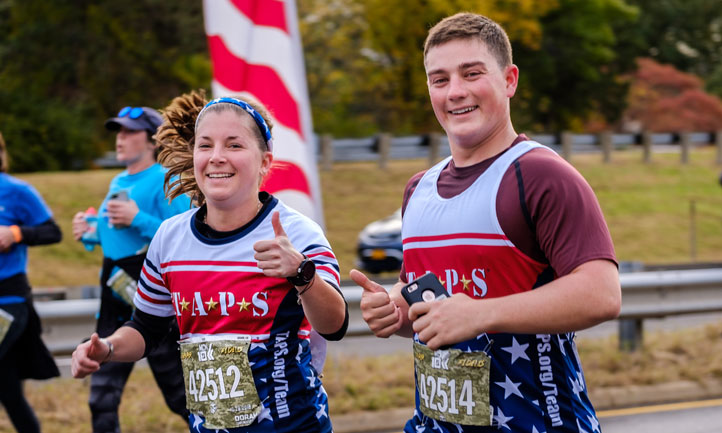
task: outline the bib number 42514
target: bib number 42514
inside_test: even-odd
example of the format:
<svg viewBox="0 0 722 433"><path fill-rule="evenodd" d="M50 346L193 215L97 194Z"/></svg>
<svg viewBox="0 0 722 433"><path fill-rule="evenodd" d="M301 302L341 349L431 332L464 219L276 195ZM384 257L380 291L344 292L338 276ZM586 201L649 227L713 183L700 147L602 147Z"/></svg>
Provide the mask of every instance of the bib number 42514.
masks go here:
<svg viewBox="0 0 722 433"><path fill-rule="evenodd" d="M458 386L456 380L443 377L437 377L429 375L420 374L418 379L419 395L427 408L437 411L454 415L459 414L460 409L468 415L472 415L473 409L476 404L473 400L473 393L471 380L465 380Z"/></svg>
<svg viewBox="0 0 722 433"><path fill-rule="evenodd" d="M423 414L433 419L465 425L487 426L491 424L489 385L489 356L483 352L463 352L457 349L449 349L432 351L427 347L418 343L414 343L416 382L420 409Z"/></svg>

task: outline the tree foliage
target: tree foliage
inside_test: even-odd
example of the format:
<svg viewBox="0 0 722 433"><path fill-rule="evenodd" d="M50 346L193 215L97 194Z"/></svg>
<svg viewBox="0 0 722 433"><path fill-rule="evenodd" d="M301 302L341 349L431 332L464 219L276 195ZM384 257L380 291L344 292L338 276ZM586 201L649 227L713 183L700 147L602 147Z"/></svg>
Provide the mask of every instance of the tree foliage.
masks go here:
<svg viewBox="0 0 722 433"><path fill-rule="evenodd" d="M469 10L487 14L509 24L508 32L533 47L540 32L537 23L538 15L556 4L555 0L515 0L511 2L496 2L504 6L497 8L485 6L485 2L465 0L425 0L421 1L399 0L307 0L299 3L302 39L316 130L339 135L365 135L381 131L392 131L397 134L426 132L439 129L429 104L423 60L422 46L429 28L443 17L461 10ZM521 11L516 16L512 13L514 9Z"/></svg>
<svg viewBox="0 0 722 433"><path fill-rule="evenodd" d="M662 64L670 64L681 71L694 74L705 79L711 79L713 85L707 89L722 97L722 86L718 84L722 79L722 0L626 0L632 4L638 6L642 12L633 30L637 35L639 57L648 57Z"/></svg>
<svg viewBox="0 0 722 433"><path fill-rule="evenodd" d="M625 56L624 41L616 36L624 28L633 24L637 11L620 0L560 0L558 7L545 14L540 21L542 32L538 49L521 44L515 46L515 62L520 68L520 91L516 97L516 106L521 112L518 122L533 130L559 131L565 129L580 130L585 120L591 117L601 117L610 123L619 118L623 110L627 84L618 77L634 69L634 56Z"/></svg>
<svg viewBox="0 0 722 433"><path fill-rule="evenodd" d="M398 134L427 132L439 129L428 100L422 48L428 29L443 17L464 10L482 13L502 24L512 40L515 62L520 68L520 84L511 105L514 124L519 130L556 132L565 129L580 130L593 119L604 125L615 124L623 112L634 60L641 54L702 77L709 90L722 96L722 0L423 0L297 0L315 130L340 136L365 136L383 131ZM130 4L111 0L44 1L40 0L0 0L0 124L16 171L72 169L87 166L92 159L110 147L111 137L102 127L103 121L124 105L164 106L172 97L193 88L209 88L211 71L203 25L202 2L170 2L163 0L138 0Z"/></svg>
<svg viewBox="0 0 722 433"><path fill-rule="evenodd" d="M373 90L379 86L374 80L379 76L375 74L373 61L366 56L363 35L367 26L361 15L361 5L348 0L308 0L299 2L299 27L304 49L307 78L315 130L321 132L344 136L349 135L362 136L372 134L377 131L375 124L378 110L375 106L376 99L365 95L373 95Z"/></svg>
<svg viewBox="0 0 722 433"><path fill-rule="evenodd" d="M625 123L636 132L644 130L654 132L703 131L714 131L722 129L722 100L703 91L703 81L696 76L682 72L670 65L663 65L647 58L640 58L638 62L638 68L633 77L629 95L629 108L625 114Z"/></svg>
<svg viewBox="0 0 722 433"><path fill-rule="evenodd" d="M126 105L164 106L173 96L190 88L210 85L210 67L207 55L200 2L168 2L160 0L139 0L131 4L109 0L85 0L50 2L39 0L0 0L0 21L3 31L3 38L0 44L0 103L4 107L0 125L7 141L13 168L17 171L66 169L86 166L93 157L108 149L109 135L103 131L103 121Z"/></svg>
<svg viewBox="0 0 722 433"><path fill-rule="evenodd" d="M338 135L368 134L372 132L416 133L439 129L428 101L422 49L428 29L445 16L464 10L485 14L500 23L509 34L515 53L515 61L521 68L520 84L512 111L518 128L550 130L579 127L591 113L600 113L610 121L618 118L624 106L626 84L616 77L634 67L633 57L618 56L620 42L615 36L615 31L631 24L637 11L620 0L520 0L481 2L470 0L334 0L329 2L310 0L301 2L302 30L316 129ZM321 106L332 107L333 115L329 117ZM358 120L350 126L348 119Z"/></svg>

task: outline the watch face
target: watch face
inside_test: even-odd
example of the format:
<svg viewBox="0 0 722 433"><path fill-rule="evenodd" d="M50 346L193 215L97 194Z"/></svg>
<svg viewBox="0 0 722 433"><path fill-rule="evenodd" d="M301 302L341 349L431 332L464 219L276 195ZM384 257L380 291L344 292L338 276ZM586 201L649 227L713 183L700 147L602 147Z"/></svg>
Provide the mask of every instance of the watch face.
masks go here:
<svg viewBox="0 0 722 433"><path fill-rule="evenodd" d="M310 259L305 259L301 264L299 268L299 275L300 279L303 279L307 283L311 281L315 273L315 263Z"/></svg>

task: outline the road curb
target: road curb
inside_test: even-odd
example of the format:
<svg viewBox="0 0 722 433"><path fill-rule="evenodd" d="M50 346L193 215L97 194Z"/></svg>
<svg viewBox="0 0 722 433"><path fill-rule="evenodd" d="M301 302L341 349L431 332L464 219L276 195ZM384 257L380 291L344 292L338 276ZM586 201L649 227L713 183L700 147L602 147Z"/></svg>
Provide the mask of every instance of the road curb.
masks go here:
<svg viewBox="0 0 722 433"><path fill-rule="evenodd" d="M597 412L623 408L717 398L722 397L722 380L709 379L702 383L691 381L681 381L652 385L632 385L624 387L615 387L601 388L590 390L589 396ZM336 415L331 417L335 433L393 432L401 432L405 424L412 415L414 408L398 408L380 411L370 411Z"/></svg>

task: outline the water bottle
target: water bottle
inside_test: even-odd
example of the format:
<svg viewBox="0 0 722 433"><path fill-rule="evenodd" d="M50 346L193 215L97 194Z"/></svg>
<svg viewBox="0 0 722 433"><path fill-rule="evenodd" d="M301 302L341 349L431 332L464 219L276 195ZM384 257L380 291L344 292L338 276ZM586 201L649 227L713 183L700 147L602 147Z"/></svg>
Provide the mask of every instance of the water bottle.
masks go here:
<svg viewBox="0 0 722 433"><path fill-rule="evenodd" d="M97 210L93 207L89 207L85 213L85 220L89 227L87 231L81 236L81 240L84 246L87 251L93 251L95 246L95 245L99 244L99 239L97 231Z"/></svg>

